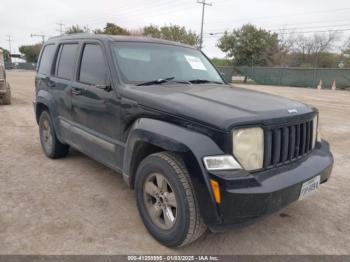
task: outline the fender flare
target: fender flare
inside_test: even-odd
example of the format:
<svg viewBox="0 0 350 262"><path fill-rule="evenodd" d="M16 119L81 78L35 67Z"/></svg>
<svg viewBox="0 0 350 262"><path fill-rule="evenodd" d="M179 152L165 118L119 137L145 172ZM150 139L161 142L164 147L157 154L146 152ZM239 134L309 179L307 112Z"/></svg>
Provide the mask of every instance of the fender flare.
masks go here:
<svg viewBox="0 0 350 262"><path fill-rule="evenodd" d="M39 104L42 104L46 106L51 111L53 107L51 106L53 99L52 95L47 91L45 90L39 90L39 91L36 96L36 98L34 104L35 108L35 112L36 116L37 116L39 108Z"/></svg>
<svg viewBox="0 0 350 262"><path fill-rule="evenodd" d="M39 104L42 104L46 106L49 110L53 123L56 134L58 139L62 142L60 128L59 129L60 126L58 122L57 114L56 107L52 104L54 103L54 99L51 93L50 93L46 90L39 90L39 91L36 96L36 99L34 103L35 110L35 114L36 118L38 116Z"/></svg>
<svg viewBox="0 0 350 262"><path fill-rule="evenodd" d="M159 120L146 118L142 118L135 121L129 133L125 148L123 164L123 176L125 181L133 188L134 176L136 172L131 173L133 155L136 154L135 149L138 142L145 142L168 151L179 153L183 156L186 166L189 171L191 180L198 202L200 211L205 223L219 222L220 218L217 205L213 196L210 184L209 176L202 161L204 156L225 154L210 137L186 128L173 124Z"/></svg>

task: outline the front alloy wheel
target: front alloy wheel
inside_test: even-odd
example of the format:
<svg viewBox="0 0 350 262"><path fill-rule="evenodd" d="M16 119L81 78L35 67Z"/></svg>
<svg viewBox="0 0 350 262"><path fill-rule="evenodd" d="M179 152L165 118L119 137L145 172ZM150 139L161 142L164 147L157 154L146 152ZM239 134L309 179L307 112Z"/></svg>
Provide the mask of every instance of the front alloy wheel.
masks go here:
<svg viewBox="0 0 350 262"><path fill-rule="evenodd" d="M142 219L147 229L154 238L164 245L171 247L176 247L188 244L196 240L206 231L206 227L200 215L198 205L191 181L187 170L181 157L169 152L159 152L151 155L145 158L140 164L136 172L135 187L138 209Z"/></svg>
<svg viewBox="0 0 350 262"><path fill-rule="evenodd" d="M162 174L156 173L152 173L145 182L144 187L144 197L145 205L149 215L155 225L162 229L167 230L173 227L176 221L177 209L177 204L175 194L172 188L166 178Z"/></svg>

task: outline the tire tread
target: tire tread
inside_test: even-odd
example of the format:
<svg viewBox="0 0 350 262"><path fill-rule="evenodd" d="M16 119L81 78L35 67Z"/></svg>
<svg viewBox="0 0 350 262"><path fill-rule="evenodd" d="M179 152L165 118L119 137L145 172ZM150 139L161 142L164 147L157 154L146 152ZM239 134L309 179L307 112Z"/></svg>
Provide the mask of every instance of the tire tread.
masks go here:
<svg viewBox="0 0 350 262"><path fill-rule="evenodd" d="M168 163L176 172L185 190L186 194L186 198L189 205L190 219L190 223L186 238L184 240L179 246L183 246L189 244L193 242L202 236L206 231L207 227L204 223L199 210L198 204L190 178L189 174L181 157L173 153L169 152L160 152L152 155L162 159Z"/></svg>
<svg viewBox="0 0 350 262"><path fill-rule="evenodd" d="M69 150L69 145L64 144L59 141L56 135L56 133L52 124L52 119L51 121L50 113L46 110L44 110L40 115L39 126L41 122L43 117L45 117L49 120L53 134L53 147L52 152L46 152L43 146L43 149L45 153L49 158L56 159L65 157L68 154Z"/></svg>

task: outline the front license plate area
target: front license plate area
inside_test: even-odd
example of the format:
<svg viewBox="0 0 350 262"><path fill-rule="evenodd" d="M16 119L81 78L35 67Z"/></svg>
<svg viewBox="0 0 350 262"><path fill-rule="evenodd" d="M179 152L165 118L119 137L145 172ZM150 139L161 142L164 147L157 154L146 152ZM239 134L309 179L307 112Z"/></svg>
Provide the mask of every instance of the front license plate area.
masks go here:
<svg viewBox="0 0 350 262"><path fill-rule="evenodd" d="M315 192L316 192L319 187L320 183L320 176L317 176L303 183L302 186L299 197L299 200L301 200L311 195Z"/></svg>

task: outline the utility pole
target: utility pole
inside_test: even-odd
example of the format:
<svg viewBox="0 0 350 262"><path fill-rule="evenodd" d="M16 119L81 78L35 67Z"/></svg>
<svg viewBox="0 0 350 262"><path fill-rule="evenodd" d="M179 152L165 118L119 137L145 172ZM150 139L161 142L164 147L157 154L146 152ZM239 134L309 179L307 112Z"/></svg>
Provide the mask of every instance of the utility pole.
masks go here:
<svg viewBox="0 0 350 262"><path fill-rule="evenodd" d="M212 6L212 3L207 3L206 0L197 0L198 5L199 4L202 4L202 15L201 26L200 43L200 49L202 49L203 43L203 30L204 20L205 6Z"/></svg>
<svg viewBox="0 0 350 262"><path fill-rule="evenodd" d="M11 55L12 51L11 42L14 40L11 39L11 35L7 35L8 40L7 38L7 40L9 44L9 52Z"/></svg>
<svg viewBox="0 0 350 262"><path fill-rule="evenodd" d="M34 37L41 37L42 39L42 43L43 45L45 41L45 37L47 37L43 34L32 34L29 36Z"/></svg>
<svg viewBox="0 0 350 262"><path fill-rule="evenodd" d="M57 31L61 34L59 35L63 35L64 31L64 29L62 29L66 26L65 25L61 20L59 23L55 23L59 26L59 29L55 31Z"/></svg>

